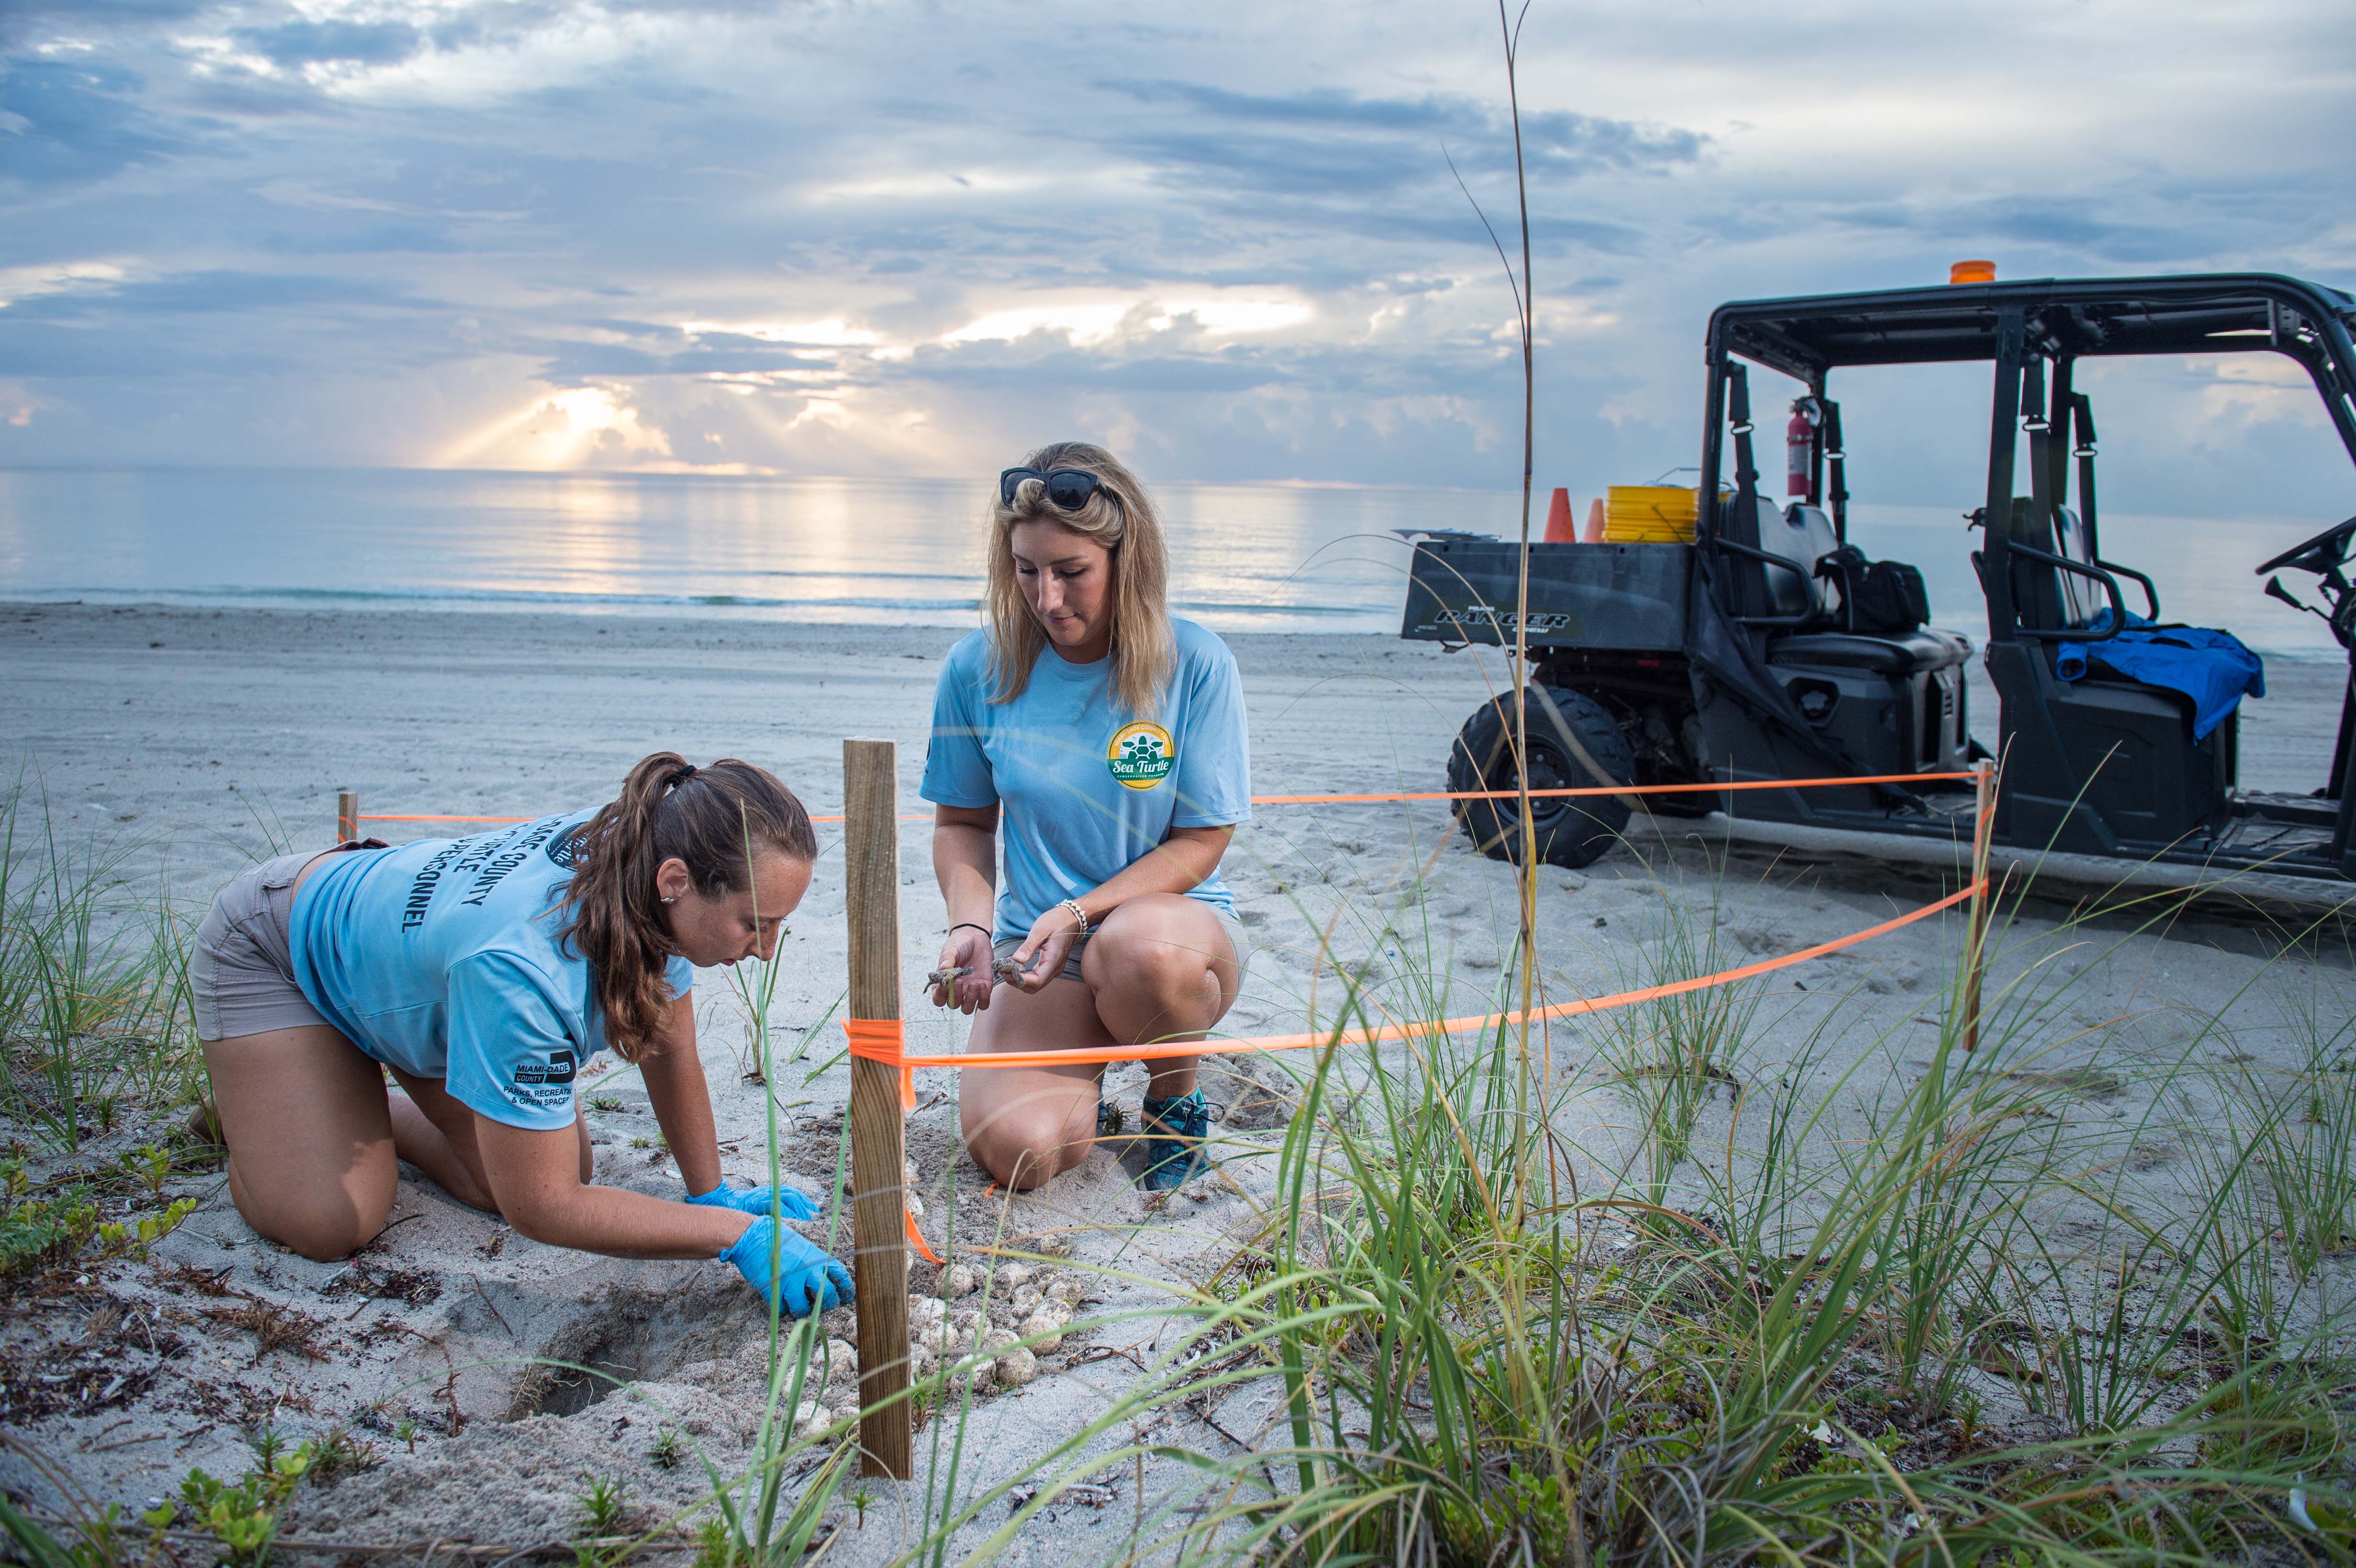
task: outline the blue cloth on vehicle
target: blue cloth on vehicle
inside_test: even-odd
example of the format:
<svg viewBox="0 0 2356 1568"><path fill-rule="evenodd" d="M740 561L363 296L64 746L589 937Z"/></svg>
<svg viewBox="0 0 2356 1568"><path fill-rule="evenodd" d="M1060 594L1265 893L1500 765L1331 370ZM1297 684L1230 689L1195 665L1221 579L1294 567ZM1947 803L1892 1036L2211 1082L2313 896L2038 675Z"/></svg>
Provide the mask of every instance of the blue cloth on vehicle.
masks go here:
<svg viewBox="0 0 2356 1568"><path fill-rule="evenodd" d="M2158 627L2129 613L2126 627L2115 637L2092 643L2062 642L2056 646L2055 674L2066 682L2085 677L2090 664L2096 661L2126 678L2185 693L2194 701L2193 740L2203 739L2234 710L2244 695L2262 699L2265 694L2262 659L2237 638L2221 630L2183 626ZM2099 631L2109 624L2111 613L2107 608L2094 617L2090 629Z"/></svg>

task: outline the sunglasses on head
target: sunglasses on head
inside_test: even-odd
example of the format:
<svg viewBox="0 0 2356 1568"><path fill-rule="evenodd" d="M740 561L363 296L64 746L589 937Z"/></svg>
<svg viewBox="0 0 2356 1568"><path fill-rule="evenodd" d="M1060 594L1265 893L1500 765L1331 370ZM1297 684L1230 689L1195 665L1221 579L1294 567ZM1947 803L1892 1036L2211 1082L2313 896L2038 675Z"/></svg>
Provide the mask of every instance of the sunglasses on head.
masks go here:
<svg viewBox="0 0 2356 1568"><path fill-rule="evenodd" d="M1077 511L1096 495L1100 484L1098 475L1078 469L1040 470L1029 467L1013 467L1001 473L1001 504L1013 505L1019 486L1026 480L1036 478L1044 482L1046 498L1062 510Z"/></svg>

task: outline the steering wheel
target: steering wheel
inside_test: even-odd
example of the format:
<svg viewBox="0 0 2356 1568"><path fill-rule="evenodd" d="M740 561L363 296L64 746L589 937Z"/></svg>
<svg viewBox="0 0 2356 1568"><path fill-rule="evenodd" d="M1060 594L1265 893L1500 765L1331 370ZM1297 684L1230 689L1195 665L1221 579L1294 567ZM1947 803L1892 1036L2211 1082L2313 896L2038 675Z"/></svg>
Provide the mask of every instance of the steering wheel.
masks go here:
<svg viewBox="0 0 2356 1568"><path fill-rule="evenodd" d="M2335 571L2348 560L2351 540L2356 540L2356 517L2352 517L2255 567L2255 574L2262 576L2285 568L2307 571L2322 576Z"/></svg>

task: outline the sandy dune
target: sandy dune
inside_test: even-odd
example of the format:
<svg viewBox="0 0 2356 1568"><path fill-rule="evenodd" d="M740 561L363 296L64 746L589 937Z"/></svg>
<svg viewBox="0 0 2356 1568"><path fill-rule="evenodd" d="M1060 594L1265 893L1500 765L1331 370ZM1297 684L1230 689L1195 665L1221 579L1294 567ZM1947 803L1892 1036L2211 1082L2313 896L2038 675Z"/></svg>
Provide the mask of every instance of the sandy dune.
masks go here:
<svg viewBox="0 0 2356 1568"><path fill-rule="evenodd" d="M252 855L330 840L337 789L357 788L366 811L525 816L601 800L645 751L742 755L776 768L821 813L840 801L840 739L854 733L899 741L904 811L916 802L933 674L954 633L559 615L318 614L0 606L0 723L65 829L130 835L134 880L159 879L194 905ZM389 1232L352 1264L314 1264L257 1240L210 1179L184 1185L206 1204L147 1264L114 1263L7 1320L8 1352L123 1371L10 1425L106 1499L166 1493L189 1466L241 1470L245 1431L266 1421L300 1434L349 1424L387 1462L305 1496L286 1528L300 1538L378 1541L431 1535L522 1544L565 1531L586 1474L622 1477L644 1507L687 1503L706 1487L695 1462L665 1470L649 1456L669 1424L728 1469L751 1435L764 1328L734 1273L718 1264L625 1263L541 1248L421 1183L405 1183ZM957 1155L951 1075L927 1072L908 1136L931 1235L969 1247L1001 1234L1074 1257L1062 1274L1123 1322L1068 1339L1033 1385L977 1405L961 1491L1012 1474L1097 1413L1173 1334L1153 1283L1199 1279L1256 1226L1280 1098L1229 1074L1213 1091L1234 1110L1225 1178L1157 1210L1133 1183L1134 1153L1110 1148L1043 1194L1008 1202ZM1270 809L1237 837L1228 873L1259 949L1231 1029L1289 1030L1334 1003L1342 962L1382 1008L1482 1010L1507 979L1512 873L1471 853L1436 805ZM2057 943L2045 902L2015 925L1994 984L2072 974L2051 1067L2087 1074L2078 1113L2146 1150L2161 1190L2198 1132L2199 1095L2161 1075L2230 1054L2287 1063L2296 1045L2288 997L2323 995L2345 1015L2346 961L2265 965L2265 933L2222 910L2163 936L2104 926ZM1644 978L1665 922L1711 933L1729 962L1788 951L1881 921L1952 886L1952 867L1893 864L1869 845L1789 850L1680 842L1540 878L1542 976L1550 997L1599 994ZM1377 638L1235 637L1250 705L1258 790L1437 789L1448 741L1500 669L1496 660ZM1766 984L1753 1065L1778 1069L1820 1024L1839 1042L1825 1071L1867 1062L1844 1092L1862 1116L1878 1087L1903 1080L1934 1035L1956 923L1934 920ZM843 988L842 890L830 854L792 923L772 1026L792 1051ZM831 1029L810 1035L807 1060L772 1073L792 1174L815 1191L832 1182L846 1079ZM2250 783L2311 787L2291 753L2332 733L2340 671L2291 665L2250 716ZM703 1044L734 1174L762 1168L763 1089L744 1081L744 1015L718 973L698 976ZM635 1081L624 1069L590 1080L602 1180L674 1191ZM1622 1154L1626 1114L1593 1073L1598 1023L1556 1029L1558 1068L1584 1084L1567 1110L1593 1173ZM1076 1501L1019 1545L1020 1559L1116 1556L1136 1506L1126 1469L1102 1502ZM921 824L902 836L905 978L929 968L941 923ZM1159 1437L1222 1452L1266 1429L1274 1409L1248 1385L1214 1408L1168 1416ZM839 1560L882 1561L911 1539L923 1488L883 1495ZM635 1387L611 1399L523 1363L534 1355L606 1363ZM918 1049L953 1049L960 1034L909 985L904 1006ZM2198 1019L2247 988L2227 1035L2201 1035ZM1133 1108L1142 1075L1116 1068L1111 1093ZM0 1479L43 1492L13 1458ZM971 1526L970 1541L1006 1518L1001 1505ZM1177 1480L1148 1468L1149 1493Z"/></svg>

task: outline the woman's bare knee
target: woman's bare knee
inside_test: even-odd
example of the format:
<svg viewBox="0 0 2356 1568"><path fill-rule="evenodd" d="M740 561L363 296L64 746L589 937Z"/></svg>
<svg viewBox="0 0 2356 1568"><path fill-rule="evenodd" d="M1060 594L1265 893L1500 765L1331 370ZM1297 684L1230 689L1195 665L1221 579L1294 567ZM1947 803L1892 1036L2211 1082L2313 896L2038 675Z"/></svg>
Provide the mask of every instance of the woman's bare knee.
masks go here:
<svg viewBox="0 0 2356 1568"><path fill-rule="evenodd" d="M1041 1107L1019 1105L999 1108L968 1123L963 1130L969 1153L999 1182L1015 1190L1028 1190L1044 1183L1060 1171L1081 1163L1087 1156L1092 1127L1076 1141L1067 1117Z"/></svg>
<svg viewBox="0 0 2356 1568"><path fill-rule="evenodd" d="M1161 897L1116 911L1085 952L1083 966L1103 1023L1116 1037L1131 1041L1196 1031L1209 1028L1226 1010L1237 978L1227 939L1206 910L1181 897Z"/></svg>
<svg viewBox="0 0 2356 1568"><path fill-rule="evenodd" d="M1021 1068L969 1074L961 1096L961 1133L971 1157L994 1180L1018 1190L1032 1189L1087 1159L1096 1136L1100 1070L1090 1065L1067 1068ZM1036 995L1002 988L990 1011L978 1017L969 1049L980 1052L1110 1045L1087 987L1059 979Z"/></svg>
<svg viewBox="0 0 2356 1568"><path fill-rule="evenodd" d="M1044 1184L1065 1167L1066 1146L1009 1137L982 1136L969 1141L969 1149L993 1179L1011 1190L1028 1191Z"/></svg>
<svg viewBox="0 0 2356 1568"><path fill-rule="evenodd" d="M246 1223L260 1235L313 1261L332 1262L348 1256L379 1234L391 1210L393 1194L390 1188L380 1196L366 1192L356 1198L342 1189L310 1194L299 1200L289 1200L284 1194L266 1199L256 1196L242 1179L232 1160L230 1183L232 1200Z"/></svg>
<svg viewBox="0 0 2356 1568"><path fill-rule="evenodd" d="M313 1224L283 1236L270 1237L290 1250L312 1261L326 1263L338 1261L348 1257L363 1246L381 1229L381 1224L368 1230L332 1230L316 1225L315 1216Z"/></svg>
<svg viewBox="0 0 2356 1568"><path fill-rule="evenodd" d="M347 1255L381 1230L398 1187L398 1168L380 1069L330 1027L300 1026L203 1044L220 1124L230 1151L230 1187L238 1211L257 1232L307 1257L327 1261Z"/></svg>

